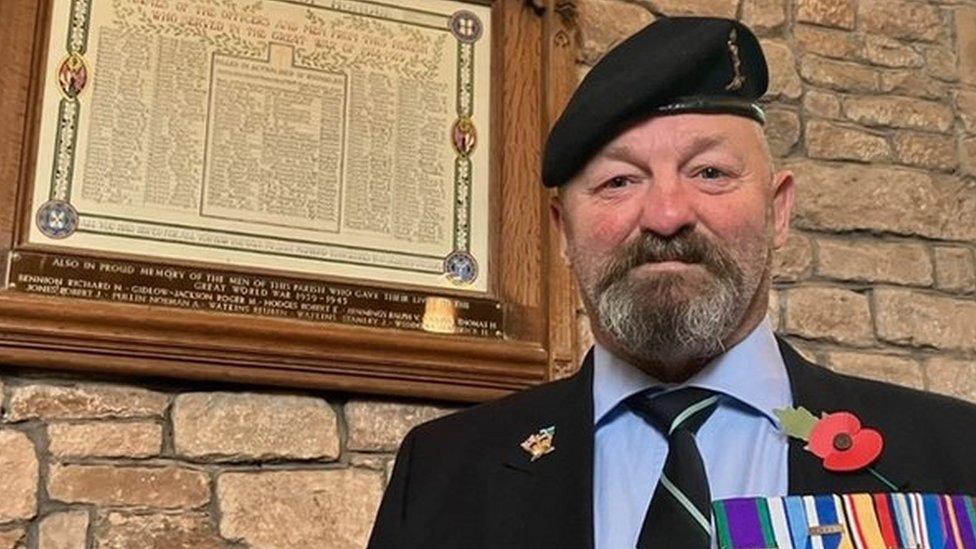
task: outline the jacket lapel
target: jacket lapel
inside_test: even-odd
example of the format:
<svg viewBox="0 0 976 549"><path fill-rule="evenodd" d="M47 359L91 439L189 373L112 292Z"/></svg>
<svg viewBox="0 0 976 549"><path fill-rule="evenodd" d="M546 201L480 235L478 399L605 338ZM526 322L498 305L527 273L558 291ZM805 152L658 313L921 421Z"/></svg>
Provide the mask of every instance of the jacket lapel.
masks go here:
<svg viewBox="0 0 976 549"><path fill-rule="evenodd" d="M860 416L863 396L838 381L838 377L832 372L807 361L783 339L777 338L781 354L788 372L795 407L802 406L818 417L823 413L848 411ZM887 487L865 470L849 473L836 473L825 469L821 459L804 449L805 442L790 438L789 443L788 465L789 477L789 495L799 495L888 491ZM882 453L881 459L873 466L887 474L892 470L892 456Z"/></svg>
<svg viewBox="0 0 976 549"><path fill-rule="evenodd" d="M532 407L531 419L525 425L524 432L513 433L512 444L508 446L502 460L502 466L518 477L519 501L508 503L523 511L529 519L527 537L537 543L525 546L565 547L569 549L593 549L593 450L594 438L592 392L593 360L592 349L583 362L579 372L561 383L557 390L539 397ZM533 461L531 455L521 447L522 441L539 430L554 427L553 451Z"/></svg>

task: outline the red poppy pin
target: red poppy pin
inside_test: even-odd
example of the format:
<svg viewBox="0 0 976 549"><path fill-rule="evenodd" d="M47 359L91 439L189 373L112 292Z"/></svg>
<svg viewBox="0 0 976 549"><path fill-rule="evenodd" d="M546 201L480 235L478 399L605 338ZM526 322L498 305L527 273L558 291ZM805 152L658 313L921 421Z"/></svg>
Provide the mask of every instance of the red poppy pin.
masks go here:
<svg viewBox="0 0 976 549"><path fill-rule="evenodd" d="M825 469L837 472L849 472L866 468L877 459L883 449L884 443L882 435L876 430L862 427L860 420L853 414L849 412L824 413L819 419L803 407L774 410L774 414L779 418L782 430L788 435L807 442L806 449L822 459Z"/></svg>
<svg viewBox="0 0 976 549"><path fill-rule="evenodd" d="M860 420L850 412L838 412L824 415L814 426L810 434L807 449L824 460L824 467L833 471L855 471L866 467L876 460L883 448L883 438L879 432L872 429L862 428Z"/></svg>

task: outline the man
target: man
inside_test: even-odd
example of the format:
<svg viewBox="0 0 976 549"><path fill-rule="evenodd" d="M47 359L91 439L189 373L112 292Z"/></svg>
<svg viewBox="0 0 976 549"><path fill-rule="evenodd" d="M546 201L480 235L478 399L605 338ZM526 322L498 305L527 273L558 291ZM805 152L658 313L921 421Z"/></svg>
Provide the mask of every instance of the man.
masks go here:
<svg viewBox="0 0 976 549"><path fill-rule="evenodd" d="M767 89L767 67L756 37L739 22L712 18L666 18L653 23L613 50L586 76L548 139L542 175L547 186L559 188L551 214L564 239L564 252L580 284L596 343L577 375L417 427L404 440L369 546L375 548L540 548L708 547L719 542L714 524L731 522L735 517L712 516L711 501L737 497L900 491L976 494L976 452L959 438L976 424L976 408L950 399L834 373L809 363L773 335L766 320L772 250L785 242L794 195L793 174L774 170L762 129L763 114L756 102ZM824 436L781 419L780 411L801 406L817 415L832 414L848 427L810 444L791 435ZM799 536L838 536L822 511L821 526Z"/></svg>

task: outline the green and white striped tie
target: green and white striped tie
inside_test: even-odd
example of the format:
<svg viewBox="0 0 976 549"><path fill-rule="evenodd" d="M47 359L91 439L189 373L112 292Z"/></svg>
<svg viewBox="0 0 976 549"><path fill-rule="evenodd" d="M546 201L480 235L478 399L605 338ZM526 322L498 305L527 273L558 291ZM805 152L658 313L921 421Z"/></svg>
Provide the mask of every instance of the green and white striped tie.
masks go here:
<svg viewBox="0 0 976 549"><path fill-rule="evenodd" d="M665 465L647 511L637 544L638 549L674 548L679 549L709 548L712 534L711 519L711 498L705 469L695 439L695 434L715 409L719 398L714 392L697 388L684 388L661 394L648 395L643 392L628 399L627 404L636 413L667 437L669 446Z"/></svg>

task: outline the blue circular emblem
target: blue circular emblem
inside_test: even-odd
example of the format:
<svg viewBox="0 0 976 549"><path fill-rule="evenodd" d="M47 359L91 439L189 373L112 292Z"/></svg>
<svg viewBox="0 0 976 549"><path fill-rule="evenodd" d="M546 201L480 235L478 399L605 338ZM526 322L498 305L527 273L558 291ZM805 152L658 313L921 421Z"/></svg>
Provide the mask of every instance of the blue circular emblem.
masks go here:
<svg viewBox="0 0 976 549"><path fill-rule="evenodd" d="M52 239L63 239L74 233L78 226L79 216L76 210L70 203L60 200L50 200L42 205L37 211L35 220L38 228L44 235Z"/></svg>
<svg viewBox="0 0 976 549"><path fill-rule="evenodd" d="M444 262L444 272L448 279L457 284L470 284L478 277L478 268L477 263L473 256L467 252L461 251L456 251L447 256Z"/></svg>

